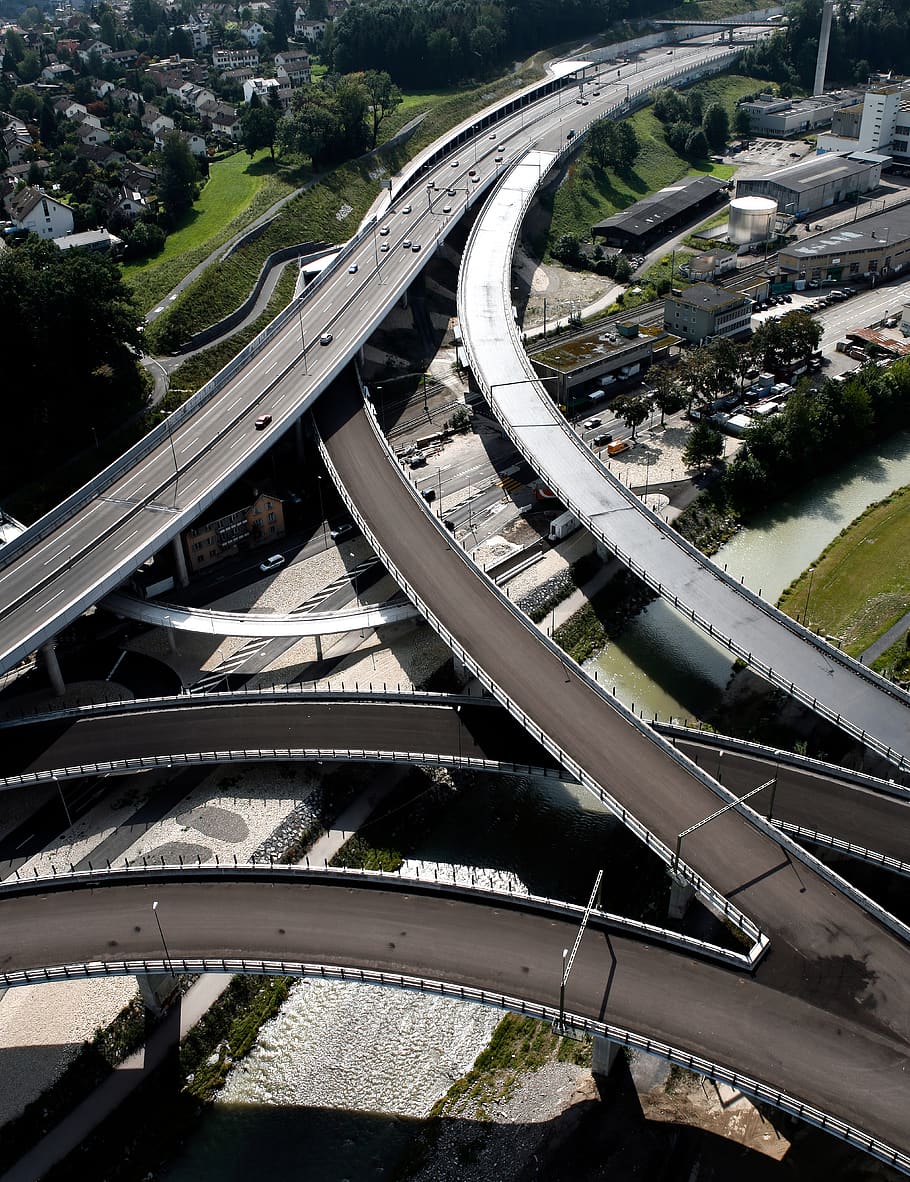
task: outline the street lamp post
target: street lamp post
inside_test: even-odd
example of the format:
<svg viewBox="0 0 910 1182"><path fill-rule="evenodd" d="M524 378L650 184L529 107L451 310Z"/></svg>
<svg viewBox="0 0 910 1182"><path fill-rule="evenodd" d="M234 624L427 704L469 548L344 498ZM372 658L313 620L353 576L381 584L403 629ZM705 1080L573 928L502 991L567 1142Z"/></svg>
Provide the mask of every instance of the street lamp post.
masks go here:
<svg viewBox="0 0 910 1182"><path fill-rule="evenodd" d="M173 971L171 959L164 936L163 930L158 912L158 901L154 901L152 907L162 944L165 956L165 962L169 972Z"/></svg>
<svg viewBox="0 0 910 1182"><path fill-rule="evenodd" d="M324 540L324 546L328 549L328 528L323 506L322 481L321 474L317 474L317 485L320 513L322 524Z"/></svg>
<svg viewBox="0 0 910 1182"><path fill-rule="evenodd" d="M353 569L352 585L354 592L356 605L359 607L360 603L358 591L358 584L359 572L357 568L357 560L354 552L349 552L349 556L355 565Z"/></svg>
<svg viewBox="0 0 910 1182"><path fill-rule="evenodd" d="M809 618L809 611L810 599L815 570L815 566L808 567L809 576L804 613L804 625L808 628L810 627Z"/></svg>
<svg viewBox="0 0 910 1182"><path fill-rule="evenodd" d="M68 828L72 829L73 825L73 821L58 778L55 774L53 777L54 782L57 787L62 805L67 819Z"/></svg>

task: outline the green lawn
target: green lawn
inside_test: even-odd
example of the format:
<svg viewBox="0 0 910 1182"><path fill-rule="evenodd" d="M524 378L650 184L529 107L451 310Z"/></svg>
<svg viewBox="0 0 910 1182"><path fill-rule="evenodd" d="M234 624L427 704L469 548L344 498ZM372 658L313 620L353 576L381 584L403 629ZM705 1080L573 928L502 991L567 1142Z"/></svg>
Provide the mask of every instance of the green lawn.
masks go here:
<svg viewBox="0 0 910 1182"><path fill-rule="evenodd" d="M211 251L260 214L294 186L273 168L268 151L264 150L251 159L245 152L239 152L225 160L211 166L209 179L201 190L199 199L178 228L168 238L162 253L144 262L123 265L124 277L145 312L181 278Z"/></svg>
<svg viewBox="0 0 910 1182"><path fill-rule="evenodd" d="M841 638L846 651L856 656L910 610L910 487L905 487L870 508L840 534L814 563L814 570L808 570L785 591L779 602L780 608L790 616L803 618L809 596L809 622L813 630Z"/></svg>

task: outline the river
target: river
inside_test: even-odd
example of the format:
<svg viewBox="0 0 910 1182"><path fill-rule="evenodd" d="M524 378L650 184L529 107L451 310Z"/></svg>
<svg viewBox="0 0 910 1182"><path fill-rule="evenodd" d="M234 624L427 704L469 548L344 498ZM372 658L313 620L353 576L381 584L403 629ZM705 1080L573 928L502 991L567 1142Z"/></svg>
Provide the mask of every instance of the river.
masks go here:
<svg viewBox="0 0 910 1182"><path fill-rule="evenodd" d="M332 1182L385 1178L412 1136L413 1123L471 1066L501 1016L495 1010L364 986L318 982L297 984L279 1015L265 1027L253 1052L230 1076L225 1090L166 1177L166 1182L234 1182L266 1168L270 1174ZM584 902L609 842L611 869L628 855L614 821L581 788L545 781L489 776L452 795L428 831L415 838L415 858L484 867L511 874L536 893ZM910 481L910 433L905 433L761 516L720 551L716 560L772 602L865 507ZM661 716L691 717L707 713L718 700L731 674L730 656L676 615L663 601L654 601L609 649L592 662L625 702ZM615 894L603 902L608 909L631 914L635 899ZM610 874L612 890L625 878L635 883L635 874Z"/></svg>
<svg viewBox="0 0 910 1182"><path fill-rule="evenodd" d="M910 432L902 432L891 439L864 452L839 471L819 478L795 496L762 513L717 552L715 561L773 604L792 580L801 574L836 536L870 505L910 482ZM728 653L682 619L664 600L656 600L631 623L620 638L588 663L588 670L597 669L600 681L616 686L617 698L660 719L706 717L718 704L733 667Z"/></svg>

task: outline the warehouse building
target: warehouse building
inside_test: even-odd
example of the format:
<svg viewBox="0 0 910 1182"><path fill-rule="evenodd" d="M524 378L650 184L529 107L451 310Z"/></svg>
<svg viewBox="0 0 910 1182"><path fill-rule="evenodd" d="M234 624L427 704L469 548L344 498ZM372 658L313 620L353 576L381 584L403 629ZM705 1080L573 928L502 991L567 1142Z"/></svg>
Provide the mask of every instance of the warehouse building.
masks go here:
<svg viewBox="0 0 910 1182"><path fill-rule="evenodd" d="M841 202L854 200L860 195L878 189L883 165L888 163L888 158L874 153L855 152L849 155L831 153L821 156L811 157L796 164L761 175L740 179L736 185L736 197L753 196L767 197L777 201L781 213L800 217Z"/></svg>
<svg viewBox="0 0 910 1182"><path fill-rule="evenodd" d="M679 347L680 339L665 332L656 326L645 326L629 323L582 335L561 343L554 344L532 354L531 361L538 375L547 380L547 391L557 404L568 405L588 397L592 400L616 393L639 381L642 374L653 362L665 360L672 349Z"/></svg>
<svg viewBox="0 0 910 1182"><path fill-rule="evenodd" d="M810 131L830 124L837 109L854 105L861 111L861 94L845 92L798 100L786 99L763 93L757 99L740 102L737 107L749 115L751 132L756 135L783 138L802 135Z"/></svg>
<svg viewBox="0 0 910 1182"><path fill-rule="evenodd" d="M712 176L703 175L684 179L655 193L602 221L592 227L592 239L601 238L609 245L628 250L646 249L655 242L684 226L698 214L714 207L726 193L728 183Z"/></svg>
<svg viewBox="0 0 910 1182"><path fill-rule="evenodd" d="M708 283L697 283L687 289L667 296L664 301L664 329L694 344L701 344L715 337L734 337L750 332L753 300L741 291L720 288Z"/></svg>
<svg viewBox="0 0 910 1182"><path fill-rule="evenodd" d="M784 282L803 280L811 284L849 282L853 279L869 279L886 278L900 273L910 265L910 207L901 206L849 223L843 227L809 237L781 249L778 256L778 266Z"/></svg>

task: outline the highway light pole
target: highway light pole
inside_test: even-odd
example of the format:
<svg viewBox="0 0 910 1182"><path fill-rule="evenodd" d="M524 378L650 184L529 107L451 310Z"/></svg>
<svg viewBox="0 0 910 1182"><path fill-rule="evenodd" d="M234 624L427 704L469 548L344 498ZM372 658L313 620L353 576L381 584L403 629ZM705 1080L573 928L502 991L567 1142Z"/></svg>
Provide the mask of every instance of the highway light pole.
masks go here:
<svg viewBox="0 0 910 1182"><path fill-rule="evenodd" d="M68 828L72 829L73 825L73 821L58 778L55 774L53 777L54 782L57 787L65 814L67 820Z"/></svg>
<svg viewBox="0 0 910 1182"><path fill-rule="evenodd" d="M169 972L173 972L173 967L165 939L158 911L158 901L154 901L152 907L162 944L165 956L165 962Z"/></svg>
<svg viewBox="0 0 910 1182"><path fill-rule="evenodd" d="M559 1001L559 1018L554 1032L561 1035L565 1035L565 995L568 979L591 913L598 899L603 875L603 871L599 870L596 877L594 886L580 924L571 953L567 947L562 950L562 964Z"/></svg>
<svg viewBox="0 0 910 1182"><path fill-rule="evenodd" d="M809 609L812 586L815 570L815 566L810 566L808 569L809 576L804 613L803 623L806 628L810 628L809 619Z"/></svg>
<svg viewBox="0 0 910 1182"><path fill-rule="evenodd" d="M674 874L678 873L681 848L683 838L721 816L757 794L767 788L776 788L776 777L743 794L744 795L736 800L728 803L708 816L697 822L678 834L672 865L672 870ZM773 790L772 792L772 809L773 807Z"/></svg>

